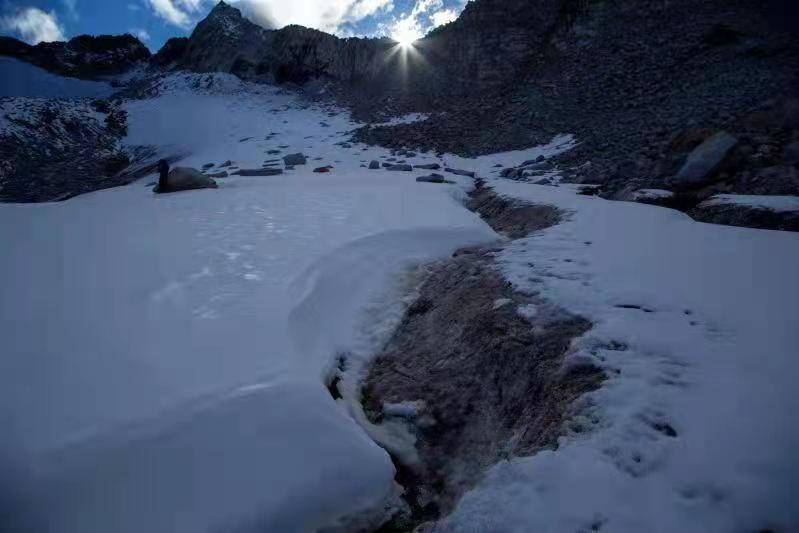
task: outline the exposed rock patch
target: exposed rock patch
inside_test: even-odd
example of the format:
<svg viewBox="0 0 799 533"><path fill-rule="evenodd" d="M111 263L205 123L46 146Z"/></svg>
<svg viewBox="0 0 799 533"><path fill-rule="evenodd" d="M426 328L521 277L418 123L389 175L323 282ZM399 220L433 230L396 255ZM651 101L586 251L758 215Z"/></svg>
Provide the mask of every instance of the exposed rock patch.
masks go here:
<svg viewBox="0 0 799 533"><path fill-rule="evenodd" d="M474 486L489 467L508 457L530 455L544 448L556 448L565 421L571 416L577 397L600 386L604 374L594 366L563 366L572 340L590 329L589 321L561 310L537 296L515 291L492 264L495 250L484 248L461 249L450 259L432 265L415 301L408 309L399 327L382 351L377 354L362 385L362 401L367 418L374 424L404 423L415 439L416 462L394 455L398 483L406 488L403 496L406 506L378 531L408 531L446 515L465 492ZM473 192L470 208L479 212L494 228L516 237L557 224L562 219L553 207L522 205L501 198L481 186ZM534 305L539 312L525 314L519 310Z"/></svg>
<svg viewBox="0 0 799 533"><path fill-rule="evenodd" d="M481 180L477 180L475 189L471 194L466 206L471 210L477 212L496 231L512 239L522 238L535 231L542 230L560 223L562 219L562 213L553 206L526 203L501 197L485 186Z"/></svg>

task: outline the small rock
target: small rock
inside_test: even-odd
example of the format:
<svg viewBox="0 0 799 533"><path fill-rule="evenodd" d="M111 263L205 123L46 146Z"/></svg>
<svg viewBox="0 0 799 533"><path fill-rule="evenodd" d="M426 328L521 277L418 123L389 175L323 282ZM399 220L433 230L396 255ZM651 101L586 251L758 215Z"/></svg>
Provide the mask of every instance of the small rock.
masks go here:
<svg viewBox="0 0 799 533"><path fill-rule="evenodd" d="M420 169L431 170L438 170L442 167L437 163L430 163L432 164L428 164L414 165L414 168Z"/></svg>
<svg viewBox="0 0 799 533"><path fill-rule="evenodd" d="M372 170L379 169L380 169L380 162L376 160L372 160L370 163L368 168Z"/></svg>
<svg viewBox="0 0 799 533"><path fill-rule="evenodd" d="M473 178L475 177L475 172L456 169L450 168L445 168L444 171L447 172L457 175Z"/></svg>
<svg viewBox="0 0 799 533"><path fill-rule="evenodd" d="M233 172L233 175L248 176L273 176L282 174L282 169L263 168L261 169L243 169Z"/></svg>
<svg viewBox="0 0 799 533"><path fill-rule="evenodd" d="M422 183L435 183L440 184L446 182L443 175L432 173L431 175L418 177L417 176L416 181Z"/></svg>
<svg viewBox="0 0 799 533"><path fill-rule="evenodd" d="M390 165L386 166L386 170L391 171L405 171L409 172L413 170L412 166L408 164L393 164L395 165Z"/></svg>
<svg viewBox="0 0 799 533"><path fill-rule="evenodd" d="M318 173L328 173L331 171L331 167L327 166L323 166L325 167L319 167L314 169L313 172Z"/></svg>

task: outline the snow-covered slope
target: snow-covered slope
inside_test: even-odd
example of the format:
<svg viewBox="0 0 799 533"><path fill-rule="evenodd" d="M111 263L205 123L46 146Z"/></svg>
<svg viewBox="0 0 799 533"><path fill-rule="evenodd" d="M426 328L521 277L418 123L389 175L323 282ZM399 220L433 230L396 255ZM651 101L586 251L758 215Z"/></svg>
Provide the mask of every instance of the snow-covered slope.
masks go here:
<svg viewBox="0 0 799 533"><path fill-rule="evenodd" d="M358 126L337 108L308 104L276 88L246 84L231 76L175 74L154 83L146 99L127 102L130 145L156 145L163 154L185 153L180 165L212 165L210 172L275 164L283 155L303 151L310 161L275 177L223 177L219 189L155 196L144 181L55 204L0 205L0 335L4 339L0 366L0 530L74 532L312 531L386 502L394 492L392 463L326 390L326 381L342 352L361 362L380 346L402 315L403 273L409 266L446 256L459 247L495 241L498 236L458 202L470 180L448 175L462 187L415 183L416 173L367 170L363 165L388 153L347 142L347 132ZM421 154L412 163L439 162L486 177L500 195L557 206L571 215L565 223L506 245L496 258L506 277L520 290L534 292L594 322L594 329L576 341L570 362L589 360L605 369L610 378L586 399L559 449L497 464L439 528L454 531L789 531L799 528L799 517L791 500L799 484L795 450L799 442L794 416L799 406L796 389L799 303L799 235L700 224L674 211L577 195L571 186L546 187L497 179L497 162L507 166L572 148L576 140L565 135L540 148L472 159ZM331 165L329 174L312 173L313 168Z"/></svg>
<svg viewBox="0 0 799 533"><path fill-rule="evenodd" d="M0 57L0 97L31 97L54 98L71 98L90 97L97 98L106 97L113 93L113 89L109 83L96 81L89 81L55 75L33 65L8 57Z"/></svg>
<svg viewBox="0 0 799 533"><path fill-rule="evenodd" d="M182 165L229 160L259 169L268 149L288 145L283 153L302 151L335 166L329 174L313 174L311 162L279 177L226 178L217 190L155 196L144 183L88 194L61 204L0 205L0 281L0 332L4 347L0 365L0 424L5 428L1 456L19 468L13 491L31 514L17 513L18 530L73 532L151 532L240 530L307 531L332 523L338 517L377 505L394 490L392 461L360 429L327 392L324 381L340 350L373 350L387 327L374 311L395 300L393 279L408 266L452 253L457 247L495 240L497 236L477 216L463 209L450 189L415 183L413 174L366 170L359 161L379 154L333 145L351 125L348 118L318 109L301 109L297 100L272 88L241 86L232 78L206 79L220 91L195 89L178 75L162 88L160 97L129 103L131 144L177 145L189 155Z"/></svg>
<svg viewBox="0 0 799 533"><path fill-rule="evenodd" d="M593 321L595 327L575 344L572 361L588 360L606 370L610 380L585 399L583 412L573 423L559 450L498 464L477 489L467 494L441 531L559 531L668 532L799 531L799 513L792 499L799 486L799 426L794 422L799 405L796 381L799 371L799 276L799 234L700 224L676 211L577 195L570 188L539 186L493 178L488 181L500 194L534 203L551 204L572 214L567 222L507 246L498 259L507 277L519 290L536 292ZM498 158L491 156L471 161L474 169L489 177ZM533 151L518 155L516 163L539 154Z"/></svg>

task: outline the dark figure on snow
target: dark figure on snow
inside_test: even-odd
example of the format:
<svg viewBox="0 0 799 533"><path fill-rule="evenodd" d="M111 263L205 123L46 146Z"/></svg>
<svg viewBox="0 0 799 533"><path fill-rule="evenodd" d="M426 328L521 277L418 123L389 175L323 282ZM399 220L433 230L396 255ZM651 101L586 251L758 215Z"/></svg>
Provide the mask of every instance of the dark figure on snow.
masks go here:
<svg viewBox="0 0 799 533"><path fill-rule="evenodd" d="M166 192L168 189L167 184L167 180L170 169L169 163L164 158L158 162L157 168L159 173L158 192Z"/></svg>

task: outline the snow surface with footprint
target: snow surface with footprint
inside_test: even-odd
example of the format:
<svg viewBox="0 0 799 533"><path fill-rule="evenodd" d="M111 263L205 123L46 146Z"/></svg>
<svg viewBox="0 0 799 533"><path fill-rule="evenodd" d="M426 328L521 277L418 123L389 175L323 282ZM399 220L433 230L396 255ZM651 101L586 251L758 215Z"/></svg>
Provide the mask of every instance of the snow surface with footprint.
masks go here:
<svg viewBox="0 0 799 533"><path fill-rule="evenodd" d="M308 164L274 177L220 179L220 189L154 196L144 181L54 204L0 206L0 328L5 350L0 362L0 422L5 429L0 458L0 520L10 500L19 530L81 532L311 531L384 502L394 489L392 463L327 391L324 383L340 352L365 358L383 342L402 313L402 273L415 264L446 256L460 246L495 241L498 236L458 202L470 181L456 176L459 186L416 184L415 173L368 171L360 164L387 154L383 149L340 146L356 124L336 108L307 104L276 88L246 84L225 75L173 75L161 81L152 98L128 102L130 144L156 144L164 154L184 154L181 166L233 161L238 168L260 168L264 161L298 151L309 156ZM594 328L575 342L566 365L593 362L610 376L601 389L585 397L558 450L496 464L438 528L449 531L738 531L799 529L799 518L790 498L799 489L796 379L799 348L799 234L704 225L672 210L579 196L571 186L547 187L498 179L495 164L511 165L571 148L575 140L561 135L548 146L472 159L421 154L412 163L440 162L484 176L500 195L557 206L570 214L563 224L507 244L497 259L505 275L519 290L533 291L594 322ZM313 166L334 165L331 174L312 174Z"/></svg>
<svg viewBox="0 0 799 533"><path fill-rule="evenodd" d="M335 146L354 125L344 113L302 106L296 98L268 86L247 86L228 76L177 76L167 79L156 98L129 102L131 144L154 143L168 151L191 154L179 164L193 166L232 159L243 168L259 168L271 149L288 145L281 153L306 152L310 164L276 177L233 177L220 181L220 189L155 196L144 181L55 204L1 206L0 321L5 353L0 360L0 408L6 463L17 465L13 492L31 508L29 530L124 532L247 530L309 531L332 523L339 517L377 505L393 490L394 469L388 456L372 442L328 392L324 382L340 351L371 351L390 328L372 308L399 298L395 281L407 267L449 255L459 247L497 240L497 236L479 217L463 209L456 190L415 183L412 174L368 171L359 162L385 153ZM331 174L312 174L314 157L335 167ZM209 80L213 88L192 89L185 81Z"/></svg>

